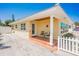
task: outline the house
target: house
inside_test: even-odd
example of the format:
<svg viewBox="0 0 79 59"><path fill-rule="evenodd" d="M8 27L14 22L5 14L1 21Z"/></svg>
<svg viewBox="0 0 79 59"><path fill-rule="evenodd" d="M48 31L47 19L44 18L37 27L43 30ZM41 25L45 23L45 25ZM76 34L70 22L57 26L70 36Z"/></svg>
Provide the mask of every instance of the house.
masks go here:
<svg viewBox="0 0 79 59"><path fill-rule="evenodd" d="M57 41L58 40L58 36L59 36L64 33L68 32L69 27L70 28L73 28L73 22L68 16L63 9L59 4L57 4L52 7L48 9L34 14L28 17L24 18L20 20L14 21L16 22L10 23L10 24L15 31L15 32L19 31L20 32L28 33L29 35L29 37L37 37L35 36L40 37L47 38L46 41L47 39L50 46L51 46L55 45L54 44L55 39Z"/></svg>

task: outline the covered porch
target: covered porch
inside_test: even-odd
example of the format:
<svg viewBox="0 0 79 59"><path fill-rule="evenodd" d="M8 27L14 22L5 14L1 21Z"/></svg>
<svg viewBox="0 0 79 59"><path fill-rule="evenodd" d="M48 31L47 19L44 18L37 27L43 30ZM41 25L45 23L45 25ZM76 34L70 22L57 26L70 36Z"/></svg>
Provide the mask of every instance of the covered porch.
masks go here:
<svg viewBox="0 0 79 59"><path fill-rule="evenodd" d="M50 16L51 17L47 17L39 19L38 19L31 21L31 27L30 36L30 40L34 41L44 46L49 46L47 47L52 46L50 47L54 46L57 46L58 41L57 43L59 31L59 21L56 17Z"/></svg>

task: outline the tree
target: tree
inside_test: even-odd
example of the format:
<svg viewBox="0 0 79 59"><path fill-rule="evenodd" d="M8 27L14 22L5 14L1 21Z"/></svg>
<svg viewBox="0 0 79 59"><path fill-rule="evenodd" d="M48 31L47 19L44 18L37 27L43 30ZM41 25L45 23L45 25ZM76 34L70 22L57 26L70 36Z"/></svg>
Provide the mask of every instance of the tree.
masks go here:
<svg viewBox="0 0 79 59"><path fill-rule="evenodd" d="M0 26L4 26L5 25L0 18Z"/></svg>
<svg viewBox="0 0 79 59"><path fill-rule="evenodd" d="M71 33L67 33L62 36L67 37L74 37L76 36Z"/></svg>
<svg viewBox="0 0 79 59"><path fill-rule="evenodd" d="M4 22L6 26L9 26L9 22L10 23L15 21L14 14L12 14L12 19L9 19Z"/></svg>
<svg viewBox="0 0 79 59"><path fill-rule="evenodd" d="M12 19L8 19L4 21L4 24L1 20L0 18L0 26L9 26L9 22L10 23L15 21L14 14L12 14Z"/></svg>
<svg viewBox="0 0 79 59"><path fill-rule="evenodd" d="M13 13L12 16L12 21L15 21L15 18Z"/></svg>
<svg viewBox="0 0 79 59"><path fill-rule="evenodd" d="M0 26L2 23L1 18L0 20Z"/></svg>
<svg viewBox="0 0 79 59"><path fill-rule="evenodd" d="M4 22L6 26L9 26L9 22L10 23L14 21L9 19Z"/></svg>

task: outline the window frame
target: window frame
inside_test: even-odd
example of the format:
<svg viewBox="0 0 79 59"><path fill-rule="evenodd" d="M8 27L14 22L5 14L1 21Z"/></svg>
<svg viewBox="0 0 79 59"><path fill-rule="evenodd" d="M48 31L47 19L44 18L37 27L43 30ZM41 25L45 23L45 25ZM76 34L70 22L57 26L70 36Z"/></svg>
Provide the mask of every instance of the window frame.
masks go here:
<svg viewBox="0 0 79 59"><path fill-rule="evenodd" d="M21 25L21 30L26 30L26 24L24 23L22 24Z"/></svg>

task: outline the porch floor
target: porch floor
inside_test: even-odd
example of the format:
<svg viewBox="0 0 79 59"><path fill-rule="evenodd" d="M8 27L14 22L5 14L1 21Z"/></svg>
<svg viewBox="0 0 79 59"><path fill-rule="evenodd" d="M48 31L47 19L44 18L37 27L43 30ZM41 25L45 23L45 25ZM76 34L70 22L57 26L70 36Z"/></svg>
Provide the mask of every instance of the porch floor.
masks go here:
<svg viewBox="0 0 79 59"><path fill-rule="evenodd" d="M55 38L54 41L53 46L50 46L49 41L49 39L41 38L43 37L33 36L35 37L30 37L31 42L36 43L34 44L38 44L47 48L51 50L49 51L55 52L56 53L58 49L57 46L57 40Z"/></svg>

